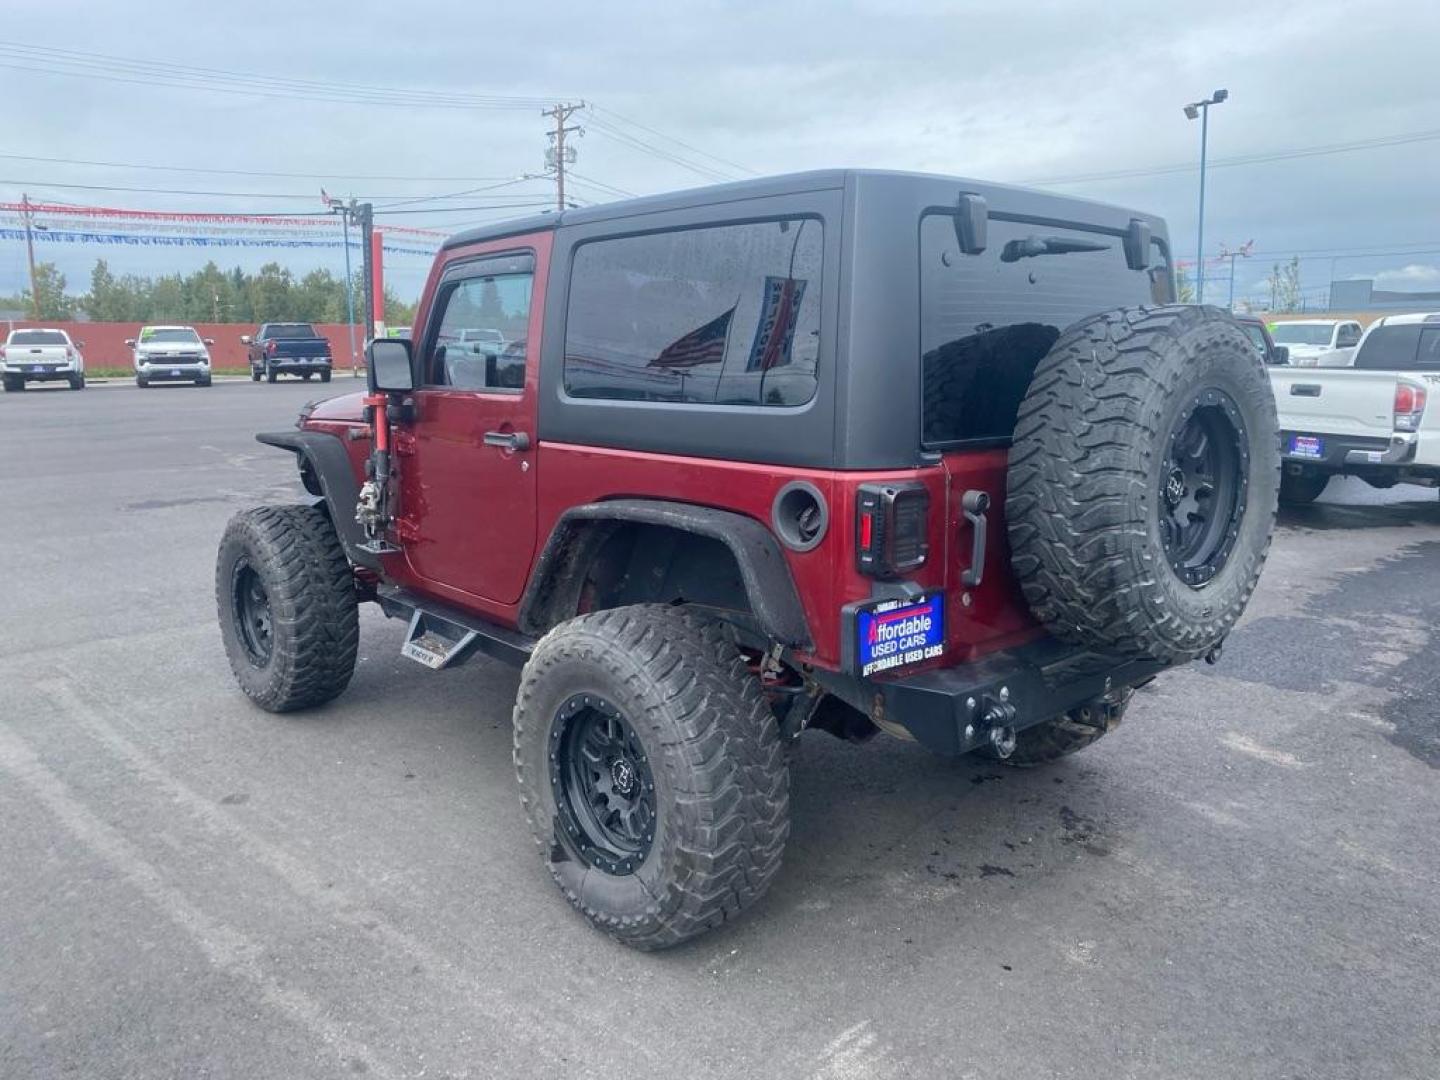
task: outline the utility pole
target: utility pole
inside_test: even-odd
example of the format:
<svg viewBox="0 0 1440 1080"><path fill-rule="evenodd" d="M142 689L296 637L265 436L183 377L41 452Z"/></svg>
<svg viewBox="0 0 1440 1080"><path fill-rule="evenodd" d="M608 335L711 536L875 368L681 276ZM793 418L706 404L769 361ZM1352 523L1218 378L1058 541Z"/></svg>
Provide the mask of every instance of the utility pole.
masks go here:
<svg viewBox="0 0 1440 1080"><path fill-rule="evenodd" d="M567 125L567 121L573 113L585 107L585 101L572 104L558 103L552 109L542 111L542 116L555 119L555 129L547 134L552 144L547 148L546 159L547 168L554 171L557 184L557 209L562 211L566 208L565 183L565 169L567 164L573 164L576 159L575 148L566 146L566 137L568 133L584 134L584 129L577 125Z"/></svg>
<svg viewBox="0 0 1440 1080"><path fill-rule="evenodd" d="M322 190L322 197L333 213L338 213L342 218L345 273L345 286L350 359L352 377L358 377L358 366L355 333L355 312L353 282L353 275L351 266L349 229L351 217L355 210L356 202L353 198L348 206L339 200L331 200Z"/></svg>
<svg viewBox="0 0 1440 1080"><path fill-rule="evenodd" d="M22 193L22 216L24 224L30 284L31 288L32 312L34 319L38 321L42 318L33 243L32 222L28 194Z"/></svg>
<svg viewBox="0 0 1440 1080"><path fill-rule="evenodd" d="M373 205L369 203L356 203L352 201L351 212L355 215L361 232L362 266L362 280L365 321L365 336L369 339L373 334L375 319L375 306L378 300L383 303L383 298L377 298L373 295L371 254L372 248L373 216Z"/></svg>
<svg viewBox="0 0 1440 1080"><path fill-rule="evenodd" d="M1220 259L1229 261L1229 294L1227 309L1233 311L1234 304L1235 260L1239 257L1249 257L1254 241L1252 238L1236 249L1229 249L1228 244L1222 243Z"/></svg>

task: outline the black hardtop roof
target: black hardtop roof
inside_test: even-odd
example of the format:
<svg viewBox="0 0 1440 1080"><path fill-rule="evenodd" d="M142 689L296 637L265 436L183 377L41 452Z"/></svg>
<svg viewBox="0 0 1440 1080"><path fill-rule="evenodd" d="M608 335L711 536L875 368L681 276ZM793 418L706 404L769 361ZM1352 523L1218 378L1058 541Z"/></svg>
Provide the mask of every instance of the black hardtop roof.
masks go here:
<svg viewBox="0 0 1440 1080"><path fill-rule="evenodd" d="M511 236L555 229L562 225L584 225L657 212L811 191L841 189L863 180L866 188L881 191L887 188L911 192L920 187L935 187L939 182L956 191L976 192L992 199L1003 196L1008 204L1024 204L1027 211L1039 217L1059 218L1066 208L1088 207L1092 215L1078 215L1082 221L1099 211L1107 218L1127 214L1160 223L1156 217L1091 200L1078 199L1014 185L985 182L957 176L888 170L826 169L765 177L622 200L597 206L534 215L483 225L450 236L441 247L447 249Z"/></svg>

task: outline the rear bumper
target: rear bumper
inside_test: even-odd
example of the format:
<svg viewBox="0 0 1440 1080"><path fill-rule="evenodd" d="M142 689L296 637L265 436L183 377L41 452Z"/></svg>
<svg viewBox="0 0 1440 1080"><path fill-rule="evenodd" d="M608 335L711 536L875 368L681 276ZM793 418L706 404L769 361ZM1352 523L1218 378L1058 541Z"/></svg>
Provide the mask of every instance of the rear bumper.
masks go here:
<svg viewBox="0 0 1440 1080"><path fill-rule="evenodd" d="M282 374L288 374L328 371L333 366L331 357L311 358L289 357L273 357L261 364L262 370L268 366L269 370Z"/></svg>
<svg viewBox="0 0 1440 1080"><path fill-rule="evenodd" d="M859 680L863 710L882 727L901 726L929 750L944 755L959 755L988 744L990 727L1003 723L1018 731L1147 681L1170 665L1092 653L1049 637L990 655L971 663L889 679Z"/></svg>
<svg viewBox="0 0 1440 1080"><path fill-rule="evenodd" d="M0 372L11 378L23 378L25 382L36 381L67 380L82 371L81 364L72 361L61 364L44 364L6 363L0 366Z"/></svg>
<svg viewBox="0 0 1440 1080"><path fill-rule="evenodd" d="M1419 437L1415 433L1395 432L1389 438L1324 434L1284 429L1281 437L1282 457L1287 467L1309 466L1338 471L1348 466L1382 466L1406 464L1414 460ZM1323 440L1324 456L1319 458L1294 454L1288 451L1294 436L1311 437Z"/></svg>

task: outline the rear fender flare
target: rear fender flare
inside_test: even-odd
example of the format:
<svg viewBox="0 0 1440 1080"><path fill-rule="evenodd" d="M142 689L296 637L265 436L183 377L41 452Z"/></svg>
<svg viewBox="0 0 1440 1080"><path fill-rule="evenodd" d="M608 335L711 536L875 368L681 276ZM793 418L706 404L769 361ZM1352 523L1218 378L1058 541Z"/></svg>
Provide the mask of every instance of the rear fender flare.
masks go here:
<svg viewBox="0 0 1440 1080"><path fill-rule="evenodd" d="M523 631L538 635L575 614L584 575L593 558L618 527L630 523L659 526L720 541L730 551L736 562L756 624L769 638L786 646L807 649L812 646L806 615L780 544L770 530L755 519L730 511L666 500L618 499L572 507L557 521L534 568L520 605L519 624Z"/></svg>
<svg viewBox="0 0 1440 1080"><path fill-rule="evenodd" d="M365 538L362 530L354 517L359 495L359 483L354 473L349 456L340 438L330 433L310 431L259 433L255 438L263 444L288 450L295 454L298 464L308 464L312 474L318 482L332 522L351 563L378 571L382 568L378 557L359 549Z"/></svg>

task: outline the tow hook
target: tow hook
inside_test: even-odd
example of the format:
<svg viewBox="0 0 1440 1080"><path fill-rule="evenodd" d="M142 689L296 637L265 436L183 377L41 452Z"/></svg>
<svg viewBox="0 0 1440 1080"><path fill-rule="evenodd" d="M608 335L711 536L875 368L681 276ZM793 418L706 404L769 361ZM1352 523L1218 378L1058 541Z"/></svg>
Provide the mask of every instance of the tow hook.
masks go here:
<svg viewBox="0 0 1440 1080"><path fill-rule="evenodd" d="M1002 760L1012 756L1017 744L1017 732L1013 723L1017 713L1015 706L1009 702L1009 687L1002 687L995 699L987 695L983 698L978 719L986 728L986 736L995 755Z"/></svg>

